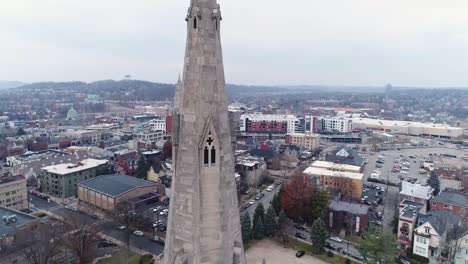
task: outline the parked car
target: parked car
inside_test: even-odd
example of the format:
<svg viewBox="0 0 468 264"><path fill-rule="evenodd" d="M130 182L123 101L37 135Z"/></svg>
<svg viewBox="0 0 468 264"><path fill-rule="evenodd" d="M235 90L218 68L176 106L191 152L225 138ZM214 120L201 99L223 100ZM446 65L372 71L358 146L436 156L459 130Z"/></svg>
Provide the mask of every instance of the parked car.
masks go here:
<svg viewBox="0 0 468 264"><path fill-rule="evenodd" d="M303 231L306 229L302 226L297 224L293 226L295 227L295 228L299 230Z"/></svg>
<svg viewBox="0 0 468 264"><path fill-rule="evenodd" d="M126 226L124 225L120 225L122 226L118 226L117 229L122 231L123 230L127 229L126 228Z"/></svg>
<svg viewBox="0 0 468 264"><path fill-rule="evenodd" d="M103 240L98 243L98 248L103 248L116 247L117 245L111 242L106 240Z"/></svg>
<svg viewBox="0 0 468 264"><path fill-rule="evenodd" d="M274 189L274 185L270 185L272 186L270 186L266 189L269 193L270 192Z"/></svg>
<svg viewBox="0 0 468 264"><path fill-rule="evenodd" d="M252 205L256 202L254 200L250 200L249 203L251 205Z"/></svg>
<svg viewBox="0 0 468 264"><path fill-rule="evenodd" d="M305 254L305 252L303 251L299 251L296 253L296 257L299 258L303 257Z"/></svg>
<svg viewBox="0 0 468 264"><path fill-rule="evenodd" d="M140 237L141 237L145 234L141 231L137 230L133 232L134 235Z"/></svg>
<svg viewBox="0 0 468 264"><path fill-rule="evenodd" d="M306 240L307 238L304 234L300 233L296 233L295 235L298 239L299 238L303 240Z"/></svg>
<svg viewBox="0 0 468 264"><path fill-rule="evenodd" d="M158 227L158 231L161 232L165 232L167 229L168 228L164 225L162 225Z"/></svg>

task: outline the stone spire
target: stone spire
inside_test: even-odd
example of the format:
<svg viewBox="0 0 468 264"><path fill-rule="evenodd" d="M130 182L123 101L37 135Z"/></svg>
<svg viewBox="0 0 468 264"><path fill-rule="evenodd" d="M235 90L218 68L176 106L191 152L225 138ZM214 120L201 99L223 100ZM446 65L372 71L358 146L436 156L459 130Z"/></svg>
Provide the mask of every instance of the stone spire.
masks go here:
<svg viewBox="0 0 468 264"><path fill-rule="evenodd" d="M242 264L246 264L242 243L240 221L234 172L234 156L231 141L232 137L228 115L220 34L221 12L216 0L192 0L187 15L187 43L183 75L183 79L178 83L173 120L173 164L174 168L164 260L164 264L209 264Z"/></svg>

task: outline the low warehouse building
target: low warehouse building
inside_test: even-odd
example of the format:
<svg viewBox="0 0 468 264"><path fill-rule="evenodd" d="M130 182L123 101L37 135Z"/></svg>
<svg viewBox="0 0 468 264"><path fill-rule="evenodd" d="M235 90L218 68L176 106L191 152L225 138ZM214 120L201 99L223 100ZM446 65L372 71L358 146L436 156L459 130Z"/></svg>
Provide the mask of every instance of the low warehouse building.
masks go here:
<svg viewBox="0 0 468 264"><path fill-rule="evenodd" d="M137 197L157 191L158 187L157 183L140 179L139 178L123 175L104 175L82 182L78 186L78 195L80 204L86 204L107 211L113 211L119 203L128 201Z"/></svg>

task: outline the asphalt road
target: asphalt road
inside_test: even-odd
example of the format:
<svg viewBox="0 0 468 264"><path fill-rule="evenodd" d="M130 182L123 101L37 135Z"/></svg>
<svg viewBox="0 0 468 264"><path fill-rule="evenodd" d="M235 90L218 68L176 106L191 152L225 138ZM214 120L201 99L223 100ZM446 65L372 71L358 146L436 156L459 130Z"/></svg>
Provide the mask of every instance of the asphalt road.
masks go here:
<svg viewBox="0 0 468 264"><path fill-rule="evenodd" d="M340 253L347 255L361 256L361 255L358 249L354 247L354 245L346 241L344 241L340 243L330 239L325 240L331 245L337 249ZM297 229L293 226L289 226L286 231L289 236L294 238L298 240L306 241L310 243L311 243L310 230L299 230ZM300 233L306 236L306 239L304 240L301 239L296 237L296 233Z"/></svg>
<svg viewBox="0 0 468 264"><path fill-rule="evenodd" d="M246 209L241 212L241 214L244 214L246 212L248 212L251 220L253 220L254 212L258 205L261 203L263 204L265 211L268 209L275 194L281 189L281 185L278 185L277 187L270 192L266 191L266 190L262 192L265 196L259 200L258 201L253 199L255 202Z"/></svg>

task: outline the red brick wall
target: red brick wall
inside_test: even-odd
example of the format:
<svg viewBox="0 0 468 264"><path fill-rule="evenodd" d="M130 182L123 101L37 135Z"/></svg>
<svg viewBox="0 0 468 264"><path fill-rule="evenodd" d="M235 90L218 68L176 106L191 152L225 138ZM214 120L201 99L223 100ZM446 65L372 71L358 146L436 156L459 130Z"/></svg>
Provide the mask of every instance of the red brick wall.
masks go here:
<svg viewBox="0 0 468 264"><path fill-rule="evenodd" d="M439 202L431 202L431 210L436 211L444 211L449 212L455 215L462 217L468 217L468 205L465 207L455 206L447 205L447 207L445 207L446 204Z"/></svg>

